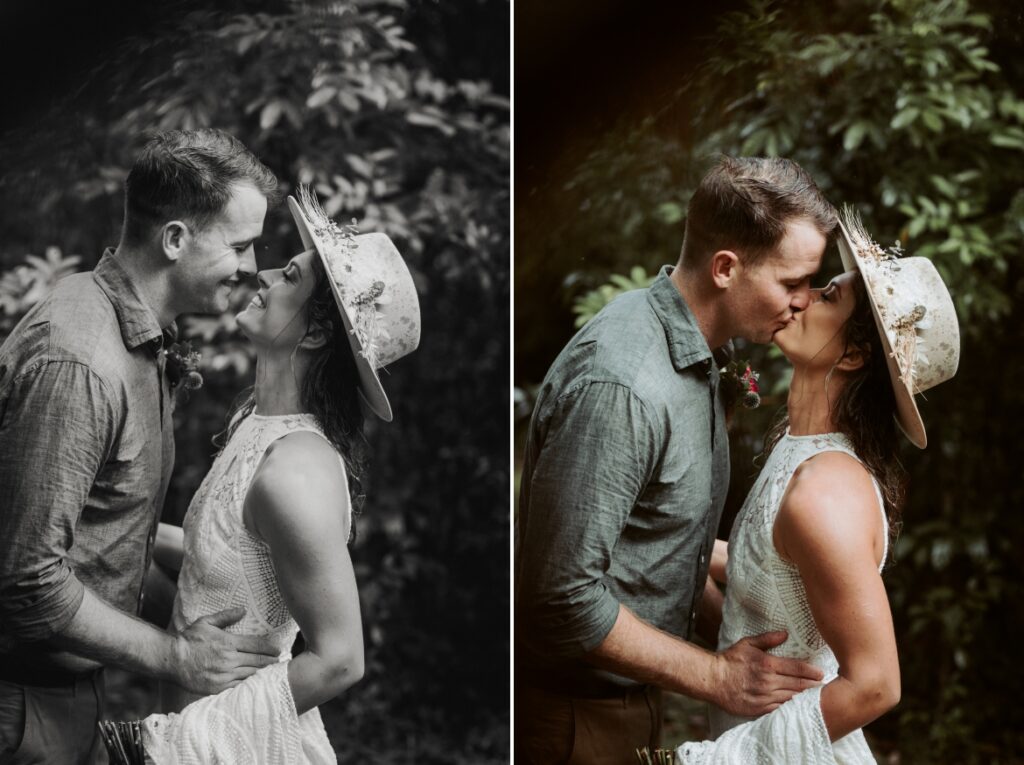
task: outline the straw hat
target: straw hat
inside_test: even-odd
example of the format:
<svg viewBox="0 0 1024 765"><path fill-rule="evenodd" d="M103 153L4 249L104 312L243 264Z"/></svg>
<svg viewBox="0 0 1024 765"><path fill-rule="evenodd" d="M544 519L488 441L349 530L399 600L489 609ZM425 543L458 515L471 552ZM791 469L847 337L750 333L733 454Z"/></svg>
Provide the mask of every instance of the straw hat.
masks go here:
<svg viewBox="0 0 1024 765"><path fill-rule="evenodd" d="M957 370L960 352L960 335L953 302L946 287L932 262L924 257L899 258L886 252L866 233L856 212L848 207L842 210L838 243L845 271L858 271L862 274L876 324L883 342L897 405L896 420L911 442L920 449L927 445L927 435L914 396L952 378Z"/></svg>
<svg viewBox="0 0 1024 765"><path fill-rule="evenodd" d="M341 228L327 216L307 187L299 187L299 201L289 195L288 204L306 249L315 249L320 256L347 331L360 378L360 391L371 410L383 420L390 422L393 417L391 407L377 371L417 349L420 338L420 314L418 297L410 271L390 238L382 233L356 235L350 230Z"/></svg>

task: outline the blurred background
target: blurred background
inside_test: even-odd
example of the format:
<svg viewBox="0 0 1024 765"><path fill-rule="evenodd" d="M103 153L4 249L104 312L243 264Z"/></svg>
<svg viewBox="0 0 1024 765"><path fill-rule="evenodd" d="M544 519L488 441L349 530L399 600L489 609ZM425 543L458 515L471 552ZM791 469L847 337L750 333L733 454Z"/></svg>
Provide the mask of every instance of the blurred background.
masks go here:
<svg viewBox="0 0 1024 765"><path fill-rule="evenodd" d="M803 165L834 204L854 204L877 241L886 246L898 239L907 253L932 258L953 293L963 333L958 377L919 398L931 445L921 452L904 442L901 459L908 473L908 494L899 541L884 576L895 617L902 672L902 702L866 731L881 763L1024 763L1024 711L1017 700L1024 672L1014 651L1024 642L1024 580L1019 557L1024 538L1021 438L1024 370L1024 20L1020 3L1007 0L851 0L640 4L616 0L518 0L516 10L514 391L517 474L536 385L575 329L621 291L647 285L661 264L675 263L682 243L688 197L718 154L788 156ZM764 433L785 402L788 374L775 348L748 346L737 349L760 373L764 402L758 410L738 410L731 426L733 481L719 536L727 539L733 518L755 477ZM676 696L670 708L666 743L707 734L703 706ZM833 247L823 263L819 287L842 268Z"/></svg>
<svg viewBox="0 0 1024 765"><path fill-rule="evenodd" d="M333 2L287 0L42 3L13 0L0 9L0 339L62 274L93 268L105 247L116 245L122 216L122 182L140 147L157 130L214 126L235 134L273 170L289 193L299 182L313 185L328 213L344 224L353 218L362 232L383 231L391 235L411 267L421 298L424 334L418 352L394 365L384 383L396 412L393 424L369 423L370 477L353 553L360 586L368 666L363 682L321 710L341 762L499 763L508 761L509 384L509 1L505 0L360 0ZM233 319L252 295L254 285L237 290L225 315L187 319L182 334L201 350L204 386L176 409L177 462L162 519L180 524L191 497L213 460L211 437L222 429L229 404L252 380L252 356ZM285 205L269 212L256 254L260 268L278 267L302 248ZM136 718L155 710L153 683L113 671L107 679L113 718Z"/></svg>

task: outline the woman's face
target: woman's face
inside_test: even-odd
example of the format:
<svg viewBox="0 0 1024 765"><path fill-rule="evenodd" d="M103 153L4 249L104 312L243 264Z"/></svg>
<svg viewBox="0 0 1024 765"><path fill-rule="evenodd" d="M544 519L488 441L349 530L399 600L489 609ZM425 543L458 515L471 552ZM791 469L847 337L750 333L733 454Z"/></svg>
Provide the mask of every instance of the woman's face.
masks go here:
<svg viewBox="0 0 1024 765"><path fill-rule="evenodd" d="M239 326L247 337L257 346L289 350L293 348L305 337L307 330L306 306L316 287L318 276L315 270L317 254L315 250L309 250L292 258L284 268L264 270L256 274L261 287L247 306L237 317Z"/></svg>
<svg viewBox="0 0 1024 765"><path fill-rule="evenodd" d="M843 355L846 343L844 327L857 305L859 287L856 283L861 277L855 272L846 272L832 279L825 288L811 290L811 301L804 311L796 313L793 320L773 336L773 341L794 365L815 368L830 369Z"/></svg>

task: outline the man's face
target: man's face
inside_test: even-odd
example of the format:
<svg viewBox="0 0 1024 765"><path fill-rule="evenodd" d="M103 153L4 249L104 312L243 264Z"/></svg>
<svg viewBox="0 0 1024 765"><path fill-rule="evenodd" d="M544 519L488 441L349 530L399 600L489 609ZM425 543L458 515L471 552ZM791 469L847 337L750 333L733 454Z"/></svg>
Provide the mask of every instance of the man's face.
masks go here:
<svg viewBox="0 0 1024 765"><path fill-rule="evenodd" d="M733 334L758 343L770 343L775 333L792 321L796 313L805 309L810 301L810 281L819 269L827 240L809 220L797 219L787 224L786 233L775 251L764 255L753 266L745 267L740 263L736 282L728 292L729 310L734 322L735 330Z"/></svg>
<svg viewBox="0 0 1024 765"><path fill-rule="evenodd" d="M235 184L230 199L221 213L202 230L191 233L190 245L179 263L181 282L183 313L220 313L227 309L232 290L242 275L253 276L256 272L254 242L262 233L263 223L267 208L267 200L259 190L249 183Z"/></svg>

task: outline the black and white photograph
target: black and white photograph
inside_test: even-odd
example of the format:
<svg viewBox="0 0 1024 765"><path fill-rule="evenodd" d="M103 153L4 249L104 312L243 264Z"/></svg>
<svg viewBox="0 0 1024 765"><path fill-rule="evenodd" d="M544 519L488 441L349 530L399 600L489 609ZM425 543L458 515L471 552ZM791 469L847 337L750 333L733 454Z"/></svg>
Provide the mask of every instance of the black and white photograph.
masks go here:
<svg viewBox="0 0 1024 765"><path fill-rule="evenodd" d="M16 0L0 8L0 544L0 761L3 765L125 763L507 763L510 758L509 450L510 172L511 133L510 4L507 0L302 0L34 3Z"/></svg>

